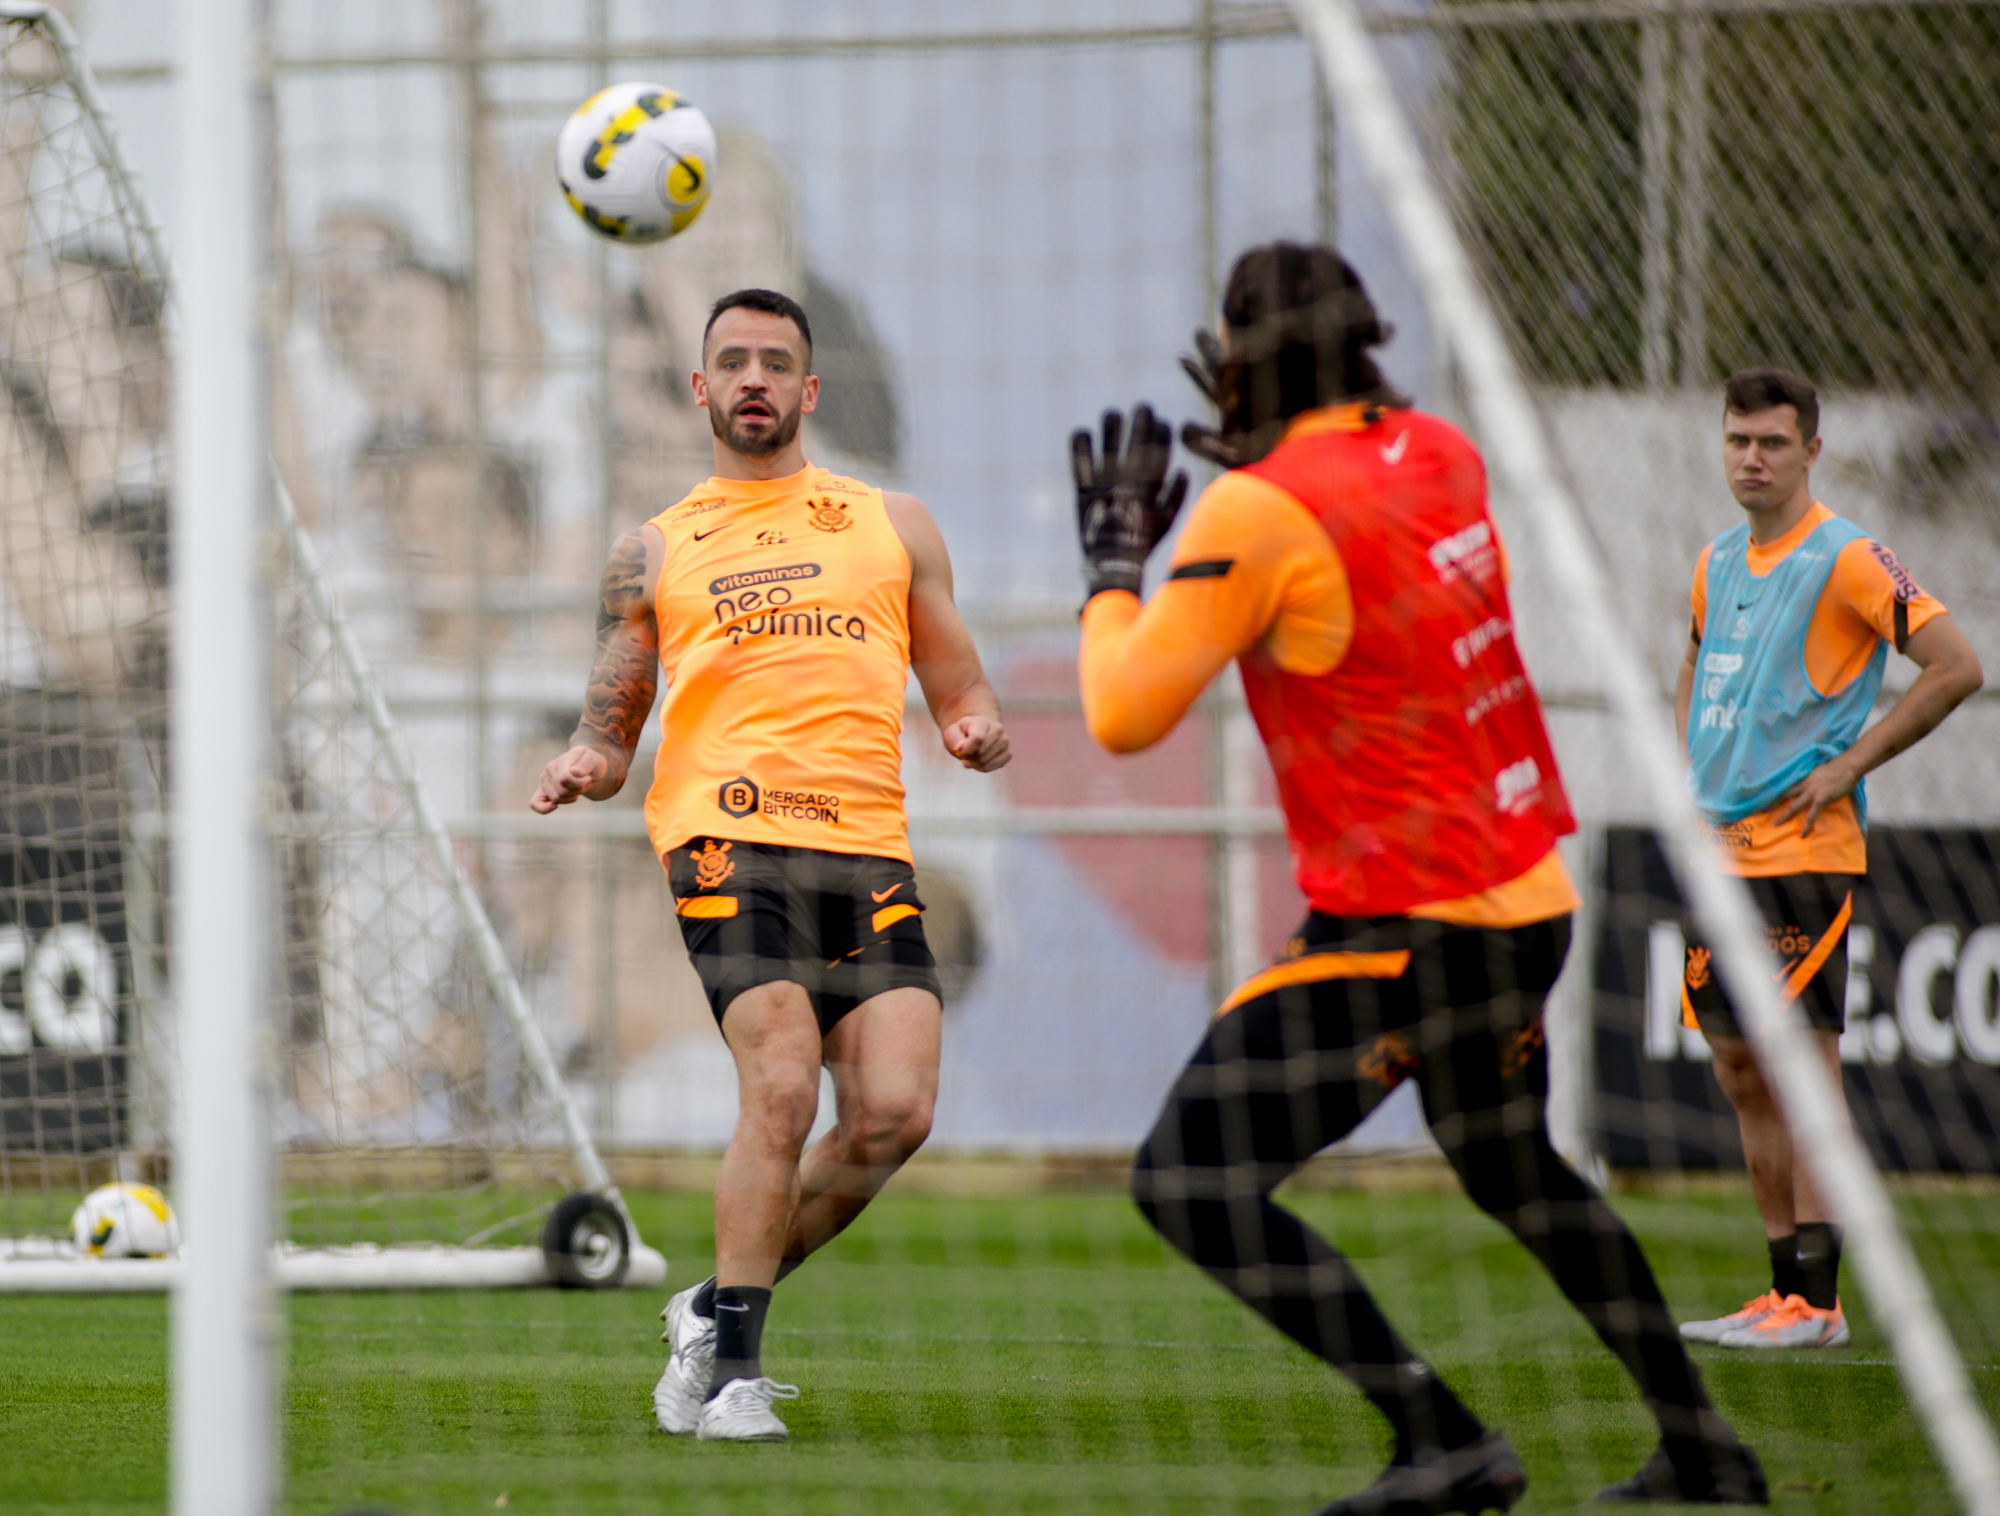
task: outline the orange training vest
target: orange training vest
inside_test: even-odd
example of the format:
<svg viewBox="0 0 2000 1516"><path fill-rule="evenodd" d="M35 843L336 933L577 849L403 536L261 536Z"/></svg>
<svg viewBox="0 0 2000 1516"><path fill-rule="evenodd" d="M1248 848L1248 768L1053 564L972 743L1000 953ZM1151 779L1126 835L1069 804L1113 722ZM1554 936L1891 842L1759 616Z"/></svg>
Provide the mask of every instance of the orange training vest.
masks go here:
<svg viewBox="0 0 2000 1516"><path fill-rule="evenodd" d="M810 465L792 476L766 482L711 478L651 522L665 535L668 555L654 599L667 694L661 711L662 738L645 809L650 837L662 858L692 837L704 836L909 860L900 770L900 743L909 656L908 601L912 565L877 489Z"/></svg>

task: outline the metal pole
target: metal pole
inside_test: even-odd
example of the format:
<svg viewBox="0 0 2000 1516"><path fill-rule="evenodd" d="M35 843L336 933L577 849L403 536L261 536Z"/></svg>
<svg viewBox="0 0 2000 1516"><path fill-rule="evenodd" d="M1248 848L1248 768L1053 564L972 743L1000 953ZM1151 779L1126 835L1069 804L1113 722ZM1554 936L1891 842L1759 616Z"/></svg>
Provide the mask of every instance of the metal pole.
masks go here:
<svg viewBox="0 0 2000 1516"><path fill-rule="evenodd" d="M1201 0L1198 42L1198 148L1200 179L1199 191L1201 226L1201 271L1204 320L1212 320L1220 297L1217 169L1216 92L1217 34L1216 0Z"/></svg>
<svg viewBox="0 0 2000 1516"><path fill-rule="evenodd" d="M1548 450L1540 416L1351 0L1296 0L1344 120L1397 232L1428 306L1455 354L1496 484L1527 514L1556 593L1597 655L1600 682L1625 737L1633 790L1645 801L1735 1004L1788 1115L1795 1147L1806 1158L1819 1191L1834 1204L1873 1310L1891 1342L1916 1415L1941 1456L1963 1509L1984 1516L2000 1516L2000 1448L1883 1186L1856 1136L1798 1008L1781 1001L1747 887L1724 870L1684 787L1682 751L1651 673L1614 609L1613 593L1579 509Z"/></svg>
<svg viewBox="0 0 2000 1516"><path fill-rule="evenodd" d="M1679 168L1680 174L1678 271L1680 300L1678 341L1680 382L1686 388L1697 388L1709 381L1705 310L1708 251L1706 48L1709 23L1705 17L1690 14L1676 22L1679 44Z"/></svg>
<svg viewBox="0 0 2000 1516"><path fill-rule="evenodd" d="M267 444L261 336L266 222L259 208L268 117L256 95L266 57L265 12L258 0L184 0L178 19L177 161L182 222L176 397L174 540L201 548L176 555L176 636L172 723L175 917L173 926L183 1095L176 1189L187 1224L187 1254L173 1309L172 1509L176 1516L266 1516L275 1501L274 1296L270 1269L271 1143L267 1114L263 1003L270 986L272 919L264 824L270 778L269 625L262 590Z"/></svg>
<svg viewBox="0 0 2000 1516"><path fill-rule="evenodd" d="M622 850L619 840L607 836L591 844L593 872L592 947L593 1037L597 1050L598 1097L595 1115L599 1142L608 1142L615 1133L618 1048L616 961L617 863ZM596 395L598 488L596 540L607 555L616 529L611 414L614 396L611 364L612 300L608 245L603 238L591 238L591 268L595 297ZM603 89L610 81L605 55L609 34L608 0L589 0L589 33L598 60L592 71L592 90Z"/></svg>
<svg viewBox="0 0 2000 1516"><path fill-rule="evenodd" d="M1580 818L1579 832L1564 840L1563 855L1578 886L1579 906L1573 917L1571 943L1562 974L1549 995L1544 1018L1548 1044L1548 1078L1547 1117L1552 1147L1592 1182L1603 1186L1609 1173L1594 1147L1594 985L1601 893L1598 887L1604 851L1604 826L1596 819Z"/></svg>
<svg viewBox="0 0 2000 1516"><path fill-rule="evenodd" d="M452 39L459 58L468 280L465 311L466 461L472 615L470 662L472 705L471 757L473 809L481 813L490 808L490 661L491 613L488 568L487 450L485 393L483 204L485 195L485 108L480 54L483 37L483 0L451 0Z"/></svg>
<svg viewBox="0 0 2000 1516"><path fill-rule="evenodd" d="M1315 68L1313 76L1315 120L1315 209L1318 242L1327 246L1338 246L1338 144L1336 123L1324 80Z"/></svg>
<svg viewBox="0 0 2000 1516"><path fill-rule="evenodd" d="M1666 23L1656 15L1640 23L1641 97L1641 169L1643 184L1641 364L1645 388L1656 393L1665 389L1670 377L1669 331L1672 275L1668 201L1669 127Z"/></svg>
<svg viewBox="0 0 2000 1516"><path fill-rule="evenodd" d="M1203 323L1213 323L1220 300L1216 114L1216 74L1217 54L1215 0L1200 0L1197 36L1197 121L1199 173L1199 248ZM1208 981L1211 1000L1219 1004L1233 984L1232 973L1237 956L1230 899L1231 859L1228 840L1212 835L1204 846L1208 927ZM1227 703L1219 683L1208 691L1201 704L1206 803L1220 810L1228 805L1230 748Z"/></svg>

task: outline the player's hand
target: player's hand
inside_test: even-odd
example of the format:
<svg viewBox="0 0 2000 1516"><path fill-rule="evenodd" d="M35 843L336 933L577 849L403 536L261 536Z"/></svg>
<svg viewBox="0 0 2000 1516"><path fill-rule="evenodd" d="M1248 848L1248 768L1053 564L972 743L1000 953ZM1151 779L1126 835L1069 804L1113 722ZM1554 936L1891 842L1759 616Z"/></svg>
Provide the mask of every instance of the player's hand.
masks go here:
<svg viewBox="0 0 2000 1516"><path fill-rule="evenodd" d="M1077 492L1078 527L1083 551L1088 596L1111 588L1140 592L1145 559L1171 527L1186 496L1188 481L1184 471L1167 478L1173 440L1171 428L1157 419L1149 406L1142 403L1133 412L1128 443L1124 419L1117 411L1107 411L1102 418L1101 450L1094 447L1089 429L1077 429L1071 437L1072 468Z"/></svg>
<svg viewBox="0 0 2000 1516"><path fill-rule="evenodd" d="M604 754L589 746L579 745L569 749L547 765L529 802L530 808L538 814L550 814L560 806L570 804L608 777L610 765Z"/></svg>
<svg viewBox="0 0 2000 1516"><path fill-rule="evenodd" d="M1011 759L1011 747L1001 721L987 716L966 716L943 728L942 735L945 748L966 767L979 772L993 772L1005 766Z"/></svg>
<svg viewBox="0 0 2000 1516"><path fill-rule="evenodd" d="M1194 334L1195 354L1183 354L1180 359L1181 366L1212 407L1225 414L1230 407L1224 396L1224 355L1220 341L1207 329L1198 329ZM1243 440L1224 435L1211 426L1190 422L1182 426L1181 441L1190 452L1225 470L1241 467L1255 460Z"/></svg>
<svg viewBox="0 0 2000 1516"><path fill-rule="evenodd" d="M1817 767L1787 793L1773 820L1781 824L1802 811L1806 814L1800 835L1810 836L1817 821L1824 810L1853 793L1862 777L1843 754Z"/></svg>

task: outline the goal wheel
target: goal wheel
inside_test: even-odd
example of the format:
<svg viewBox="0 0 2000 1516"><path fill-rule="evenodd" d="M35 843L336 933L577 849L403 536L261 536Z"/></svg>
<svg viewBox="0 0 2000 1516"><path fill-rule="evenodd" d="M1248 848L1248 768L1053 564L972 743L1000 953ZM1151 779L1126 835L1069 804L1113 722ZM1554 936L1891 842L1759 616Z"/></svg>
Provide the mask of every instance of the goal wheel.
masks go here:
<svg viewBox="0 0 2000 1516"><path fill-rule="evenodd" d="M563 1288L607 1289L619 1286L627 1273L631 1255L630 1233L620 1209L602 1196L591 1192L574 1192L563 1197L550 1211L543 1230L542 1246L550 1277Z"/></svg>

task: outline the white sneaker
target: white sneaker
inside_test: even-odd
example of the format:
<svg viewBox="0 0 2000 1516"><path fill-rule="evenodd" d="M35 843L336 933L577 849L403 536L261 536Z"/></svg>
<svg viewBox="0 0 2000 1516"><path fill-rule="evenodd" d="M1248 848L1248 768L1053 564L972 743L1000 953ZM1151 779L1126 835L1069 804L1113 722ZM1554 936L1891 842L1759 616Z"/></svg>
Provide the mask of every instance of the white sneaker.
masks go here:
<svg viewBox="0 0 2000 1516"><path fill-rule="evenodd" d="M801 1393L797 1387L779 1384L765 1376L754 1379L739 1378L729 1381L716 1396L701 1407L697 1434L700 1440L779 1441L788 1438L788 1428L771 1410L773 1399L798 1399Z"/></svg>
<svg viewBox="0 0 2000 1516"><path fill-rule="evenodd" d="M697 1430L714 1362L716 1329L713 1319L701 1317L692 1310L693 1299L701 1286L696 1285L672 1297L661 1314L667 1324L661 1338L671 1346L670 1359L654 1390L653 1401L658 1425L669 1434L684 1435Z"/></svg>
<svg viewBox="0 0 2000 1516"><path fill-rule="evenodd" d="M1773 1290L1748 1301L1737 1311L1715 1319L1680 1323L1679 1334L1689 1341L1717 1344L1730 1332L1752 1328L1785 1310L1785 1299Z"/></svg>

